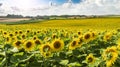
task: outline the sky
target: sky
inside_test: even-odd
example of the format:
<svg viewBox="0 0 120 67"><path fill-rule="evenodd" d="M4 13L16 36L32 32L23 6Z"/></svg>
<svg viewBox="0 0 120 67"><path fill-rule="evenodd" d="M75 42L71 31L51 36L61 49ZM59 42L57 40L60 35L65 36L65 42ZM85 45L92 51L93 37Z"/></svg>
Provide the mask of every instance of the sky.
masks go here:
<svg viewBox="0 0 120 67"><path fill-rule="evenodd" d="M114 15L112 14L116 15L120 15L120 0L0 0L0 16L3 16L9 14L18 14L18 15L20 14L24 16L28 16L29 14L29 16L44 15Z"/></svg>

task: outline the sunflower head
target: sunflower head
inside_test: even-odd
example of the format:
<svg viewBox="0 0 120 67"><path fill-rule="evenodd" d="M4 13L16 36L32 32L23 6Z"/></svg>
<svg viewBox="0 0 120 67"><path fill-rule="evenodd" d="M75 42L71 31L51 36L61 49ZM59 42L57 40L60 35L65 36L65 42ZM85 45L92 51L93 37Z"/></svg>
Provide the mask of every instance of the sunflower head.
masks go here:
<svg viewBox="0 0 120 67"><path fill-rule="evenodd" d="M11 37L15 36L11 33L8 35Z"/></svg>
<svg viewBox="0 0 120 67"><path fill-rule="evenodd" d="M4 41L8 44L10 44L12 41L10 37L6 37L6 41Z"/></svg>
<svg viewBox="0 0 120 67"><path fill-rule="evenodd" d="M107 33L103 36L103 40L106 42L110 40L112 36L112 34L111 33Z"/></svg>
<svg viewBox="0 0 120 67"><path fill-rule="evenodd" d="M15 31L14 34L17 35L18 33L18 31Z"/></svg>
<svg viewBox="0 0 120 67"><path fill-rule="evenodd" d="M78 31L78 35L81 35L83 33L80 31Z"/></svg>
<svg viewBox="0 0 120 67"><path fill-rule="evenodd" d="M97 33L95 32L91 32L92 37L91 37L93 41L97 36Z"/></svg>
<svg viewBox="0 0 120 67"><path fill-rule="evenodd" d="M19 34L22 34L24 32L20 30L19 29Z"/></svg>
<svg viewBox="0 0 120 67"><path fill-rule="evenodd" d="M111 46L113 47L109 47L103 52L102 56L104 61L106 61L106 66L109 67L113 65L111 64L115 64L114 63L118 57L118 53L117 48L116 46Z"/></svg>
<svg viewBox="0 0 120 67"><path fill-rule="evenodd" d="M26 51L30 51L34 50L35 46L34 41L30 40L28 42L27 40L24 44L24 48Z"/></svg>
<svg viewBox="0 0 120 67"><path fill-rule="evenodd" d="M33 39L34 40L38 39L38 37L36 36L34 36Z"/></svg>
<svg viewBox="0 0 120 67"><path fill-rule="evenodd" d="M25 39L26 37L25 33L24 35L23 33L21 36L22 39Z"/></svg>
<svg viewBox="0 0 120 67"><path fill-rule="evenodd" d="M83 38L85 42L89 42L91 39L91 33L86 33L83 37Z"/></svg>
<svg viewBox="0 0 120 67"><path fill-rule="evenodd" d="M41 44L41 40L38 39L34 40L34 41L36 45L40 45Z"/></svg>
<svg viewBox="0 0 120 67"><path fill-rule="evenodd" d="M52 56L52 53L50 52L46 52L42 53L42 56L47 59L48 58Z"/></svg>
<svg viewBox="0 0 120 67"><path fill-rule="evenodd" d="M95 56L94 58L93 54L89 54L86 58L87 63L90 64L95 62Z"/></svg>
<svg viewBox="0 0 120 67"><path fill-rule="evenodd" d="M69 48L69 50L73 50L78 47L78 41L79 40L75 39L70 43Z"/></svg>
<svg viewBox="0 0 120 67"><path fill-rule="evenodd" d="M52 48L51 50L51 47L49 43L45 44L42 44L40 47L40 52L43 56L44 53L51 52Z"/></svg>
<svg viewBox="0 0 120 67"><path fill-rule="evenodd" d="M28 33L30 33L30 30L28 29L25 31Z"/></svg>
<svg viewBox="0 0 120 67"><path fill-rule="evenodd" d="M22 41L18 40L19 41L15 41L13 44L13 46L19 49L20 48L21 48Z"/></svg>
<svg viewBox="0 0 120 67"><path fill-rule="evenodd" d="M58 39L57 39L53 41L51 46L52 46L53 51L59 51L63 49L64 47L64 42L62 40Z"/></svg>
<svg viewBox="0 0 120 67"><path fill-rule="evenodd" d="M52 37L54 39L57 37L56 34L53 34Z"/></svg>

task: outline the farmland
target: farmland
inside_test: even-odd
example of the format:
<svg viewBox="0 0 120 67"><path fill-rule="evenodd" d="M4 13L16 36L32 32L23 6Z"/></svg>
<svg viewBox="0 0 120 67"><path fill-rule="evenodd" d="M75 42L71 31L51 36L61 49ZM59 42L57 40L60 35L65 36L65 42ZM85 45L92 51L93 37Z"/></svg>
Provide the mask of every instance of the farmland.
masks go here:
<svg viewBox="0 0 120 67"><path fill-rule="evenodd" d="M9 24L5 22L5 23L0 24L0 67L119 67L120 63L119 61L120 59L120 19L118 18L92 18L90 19L72 19L50 20L38 21L40 22L22 24L23 23L15 24Z"/></svg>

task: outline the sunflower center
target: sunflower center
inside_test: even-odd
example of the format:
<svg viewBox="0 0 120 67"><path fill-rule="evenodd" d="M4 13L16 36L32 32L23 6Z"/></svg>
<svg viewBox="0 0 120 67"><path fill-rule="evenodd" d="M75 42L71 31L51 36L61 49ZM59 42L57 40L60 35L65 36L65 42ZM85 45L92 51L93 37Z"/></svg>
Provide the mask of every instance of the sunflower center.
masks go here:
<svg viewBox="0 0 120 67"><path fill-rule="evenodd" d="M7 41L9 41L9 37L7 37Z"/></svg>
<svg viewBox="0 0 120 67"><path fill-rule="evenodd" d="M16 34L18 34L17 30L15 33Z"/></svg>
<svg viewBox="0 0 120 67"><path fill-rule="evenodd" d="M14 34L9 34L10 37L14 36L12 35Z"/></svg>
<svg viewBox="0 0 120 67"><path fill-rule="evenodd" d="M21 42L19 41L18 40L15 44L18 46L20 46Z"/></svg>
<svg viewBox="0 0 120 67"><path fill-rule="evenodd" d="M25 38L25 35L22 35L22 38Z"/></svg>
<svg viewBox="0 0 120 67"><path fill-rule="evenodd" d="M92 34L93 38L95 35L93 32Z"/></svg>
<svg viewBox="0 0 120 67"><path fill-rule="evenodd" d="M5 35L8 33L4 32Z"/></svg>
<svg viewBox="0 0 120 67"><path fill-rule="evenodd" d="M19 31L20 34L22 34L22 31Z"/></svg>
<svg viewBox="0 0 120 67"><path fill-rule="evenodd" d="M91 63L93 60L93 58L91 57L88 58L88 63Z"/></svg>
<svg viewBox="0 0 120 67"><path fill-rule="evenodd" d="M90 34L86 34L85 37L85 39L89 39L90 38Z"/></svg>
<svg viewBox="0 0 120 67"><path fill-rule="evenodd" d="M78 32L78 35L82 34L80 33L82 32Z"/></svg>
<svg viewBox="0 0 120 67"><path fill-rule="evenodd" d="M58 41L56 41L54 44L54 48L58 49L59 47L60 49L61 43Z"/></svg>
<svg viewBox="0 0 120 67"><path fill-rule="evenodd" d="M73 41L71 46L75 47L74 46L78 43L75 41Z"/></svg>
<svg viewBox="0 0 120 67"><path fill-rule="evenodd" d="M35 43L37 44L41 44L39 40L36 40Z"/></svg>
<svg viewBox="0 0 120 67"><path fill-rule="evenodd" d="M47 53L46 52L46 56L49 56L51 54Z"/></svg>
<svg viewBox="0 0 120 67"><path fill-rule="evenodd" d="M38 38L36 37L32 38L35 40Z"/></svg>
<svg viewBox="0 0 120 67"><path fill-rule="evenodd" d="M30 43L29 41L26 45L27 48L30 48L32 45L31 41Z"/></svg>

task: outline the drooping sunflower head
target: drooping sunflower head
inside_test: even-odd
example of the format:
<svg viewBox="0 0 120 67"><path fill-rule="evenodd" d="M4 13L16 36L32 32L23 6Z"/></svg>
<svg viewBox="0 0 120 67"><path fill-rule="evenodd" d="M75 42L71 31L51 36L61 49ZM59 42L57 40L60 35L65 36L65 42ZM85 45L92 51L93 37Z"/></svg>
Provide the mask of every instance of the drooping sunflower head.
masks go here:
<svg viewBox="0 0 120 67"><path fill-rule="evenodd" d="M78 39L74 39L69 45L69 50L73 50L77 48L78 46Z"/></svg>
<svg viewBox="0 0 120 67"><path fill-rule="evenodd" d="M20 47L21 49L22 41L18 40L14 42L13 45L15 47L19 49Z"/></svg>
<svg viewBox="0 0 120 67"><path fill-rule="evenodd" d="M95 56L94 58L93 54L89 54L86 58L87 63L90 64L94 63L95 61Z"/></svg>
<svg viewBox="0 0 120 67"><path fill-rule="evenodd" d="M24 43L24 48L26 51L30 51L34 50L35 46L34 41L33 40L29 40Z"/></svg>
<svg viewBox="0 0 120 67"><path fill-rule="evenodd" d="M54 52L55 51L59 51L63 49L64 47L64 42L62 40L58 39L57 39L53 41L51 45Z"/></svg>
<svg viewBox="0 0 120 67"><path fill-rule="evenodd" d="M104 61L106 61L106 66L109 67L113 65L111 64L115 64L114 63L117 59L118 58L118 54L117 47L115 46L111 46L113 47L109 47L103 52L102 56Z"/></svg>

